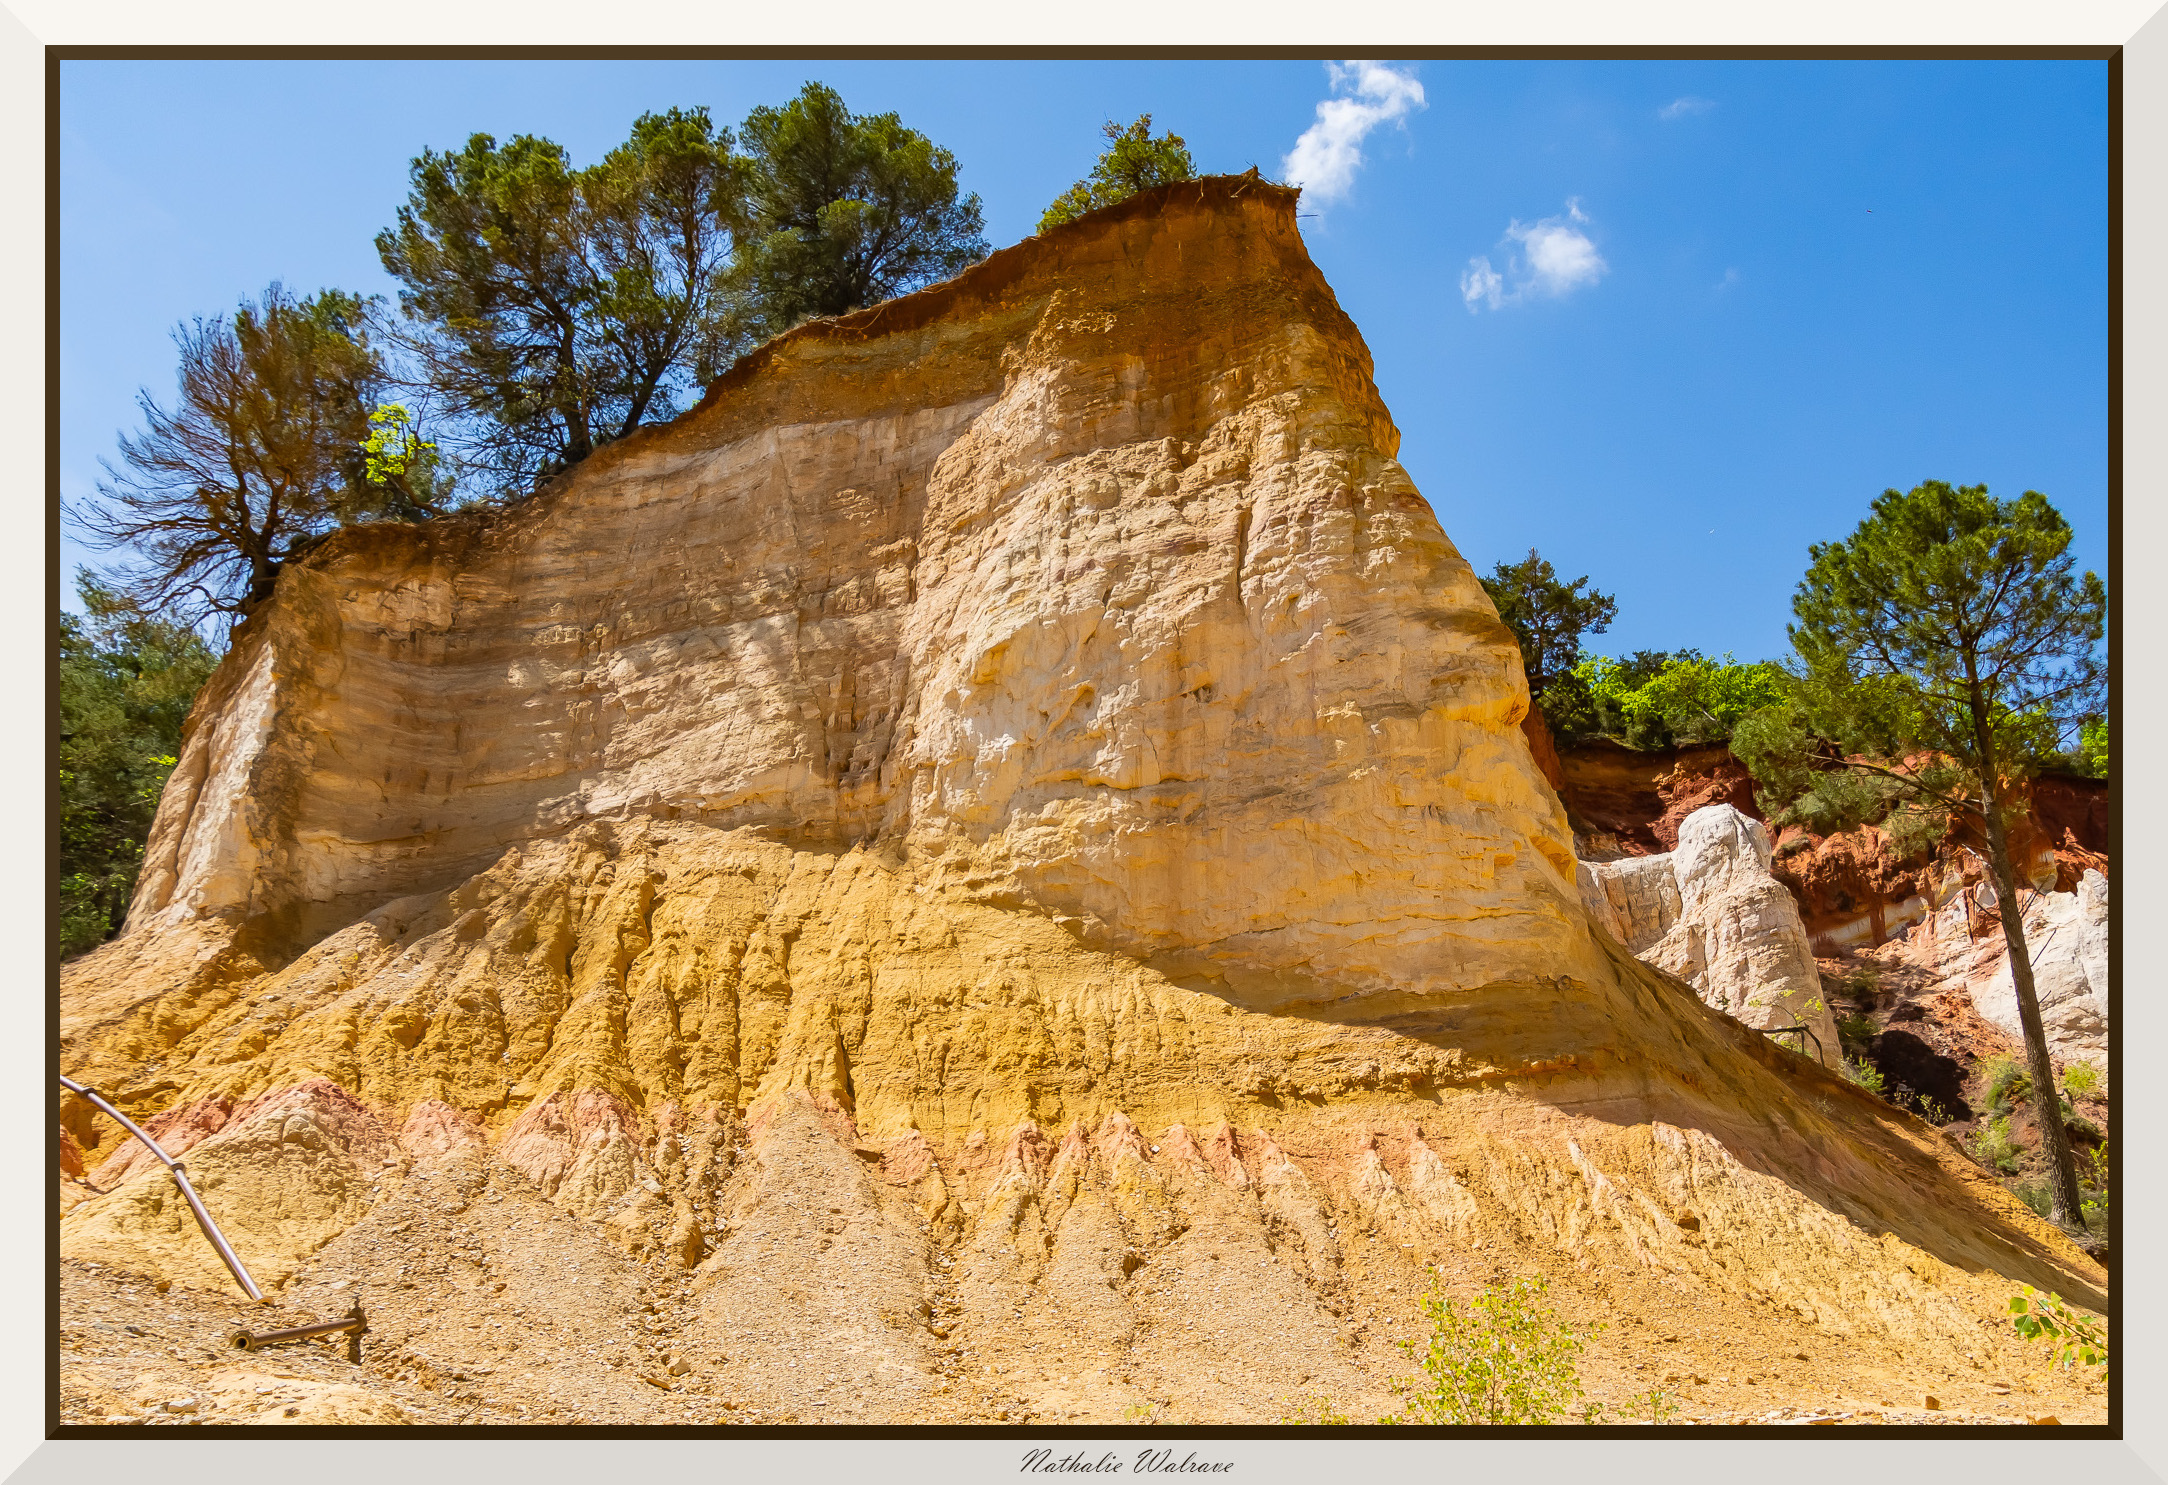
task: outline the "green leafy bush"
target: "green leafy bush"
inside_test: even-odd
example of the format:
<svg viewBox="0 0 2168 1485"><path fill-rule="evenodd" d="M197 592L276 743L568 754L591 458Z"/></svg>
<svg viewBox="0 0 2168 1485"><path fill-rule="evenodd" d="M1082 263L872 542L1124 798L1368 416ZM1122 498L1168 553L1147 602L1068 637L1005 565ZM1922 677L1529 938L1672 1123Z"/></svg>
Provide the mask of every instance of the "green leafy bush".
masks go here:
<svg viewBox="0 0 2168 1485"><path fill-rule="evenodd" d="M2013 1194L2040 1217L2051 1220L2053 1199L2051 1187L2045 1179L2034 1178L2015 1182L2009 1188Z"/></svg>
<svg viewBox="0 0 2168 1485"><path fill-rule="evenodd" d="M2008 1115L1990 1120L1976 1129L1971 1139L1971 1153L1981 1164L2006 1175L2016 1175L2023 1149L2011 1138Z"/></svg>
<svg viewBox="0 0 2168 1485"><path fill-rule="evenodd" d="M2064 1071L2062 1082L2064 1092L2072 1098L2090 1098L2098 1095L2101 1084L2100 1075L2092 1065L2080 1062L2072 1065Z"/></svg>
<svg viewBox="0 0 2168 1485"><path fill-rule="evenodd" d="M1729 741L1736 726L1750 713L1779 704L1787 697L1788 677L1781 667L1769 662L1741 663L1728 653L1717 661L1690 649L1669 654L1645 651L1623 659L1585 657L1572 671L1589 696L1596 729L1632 746L1646 748Z"/></svg>
<svg viewBox="0 0 2168 1485"><path fill-rule="evenodd" d="M1588 1332L1566 1323L1545 1300L1548 1281L1538 1275L1480 1291L1463 1306L1446 1292L1442 1275L1434 1268L1420 1308L1432 1324L1429 1337L1399 1343L1421 1370L1418 1378L1396 1382L1408 1422L1427 1424L1545 1424L1565 1415L1583 1392L1575 1360L1585 1348Z"/></svg>
<svg viewBox="0 0 2168 1485"><path fill-rule="evenodd" d="M1844 1063L1844 1074L1848 1080L1878 1097L1886 1097L1886 1080L1880 1070L1870 1062L1847 1059Z"/></svg>
<svg viewBox="0 0 2168 1485"><path fill-rule="evenodd" d="M2066 1369L2076 1365L2101 1367L2101 1380L2106 1381L2111 1361L2104 1320L2075 1311L2055 1292L2043 1296L2026 1285L2022 1294L2010 1297L2009 1310L2014 1328L2027 1340L2047 1340L2051 1345L2051 1363Z"/></svg>
<svg viewBox="0 0 2168 1485"><path fill-rule="evenodd" d="M1856 1012L1838 1018L1836 1024L1841 1039L1848 1043L1863 1044L1871 1042L1878 1033L1878 1029L1870 1017Z"/></svg>
<svg viewBox="0 0 2168 1485"><path fill-rule="evenodd" d="M2079 743L2071 762L2077 772L2095 778L2108 778L2110 771L2110 736L2106 718L2096 718L2083 723L2080 728Z"/></svg>
<svg viewBox="0 0 2168 1485"><path fill-rule="evenodd" d="M1984 1097L1991 1111L1998 1115L2006 1115L2030 1094L2029 1076L2025 1068L2009 1055L1999 1055L1990 1059L1983 1067Z"/></svg>
<svg viewBox="0 0 2168 1485"><path fill-rule="evenodd" d="M1076 183L1047 207L1037 228L1041 234L1102 207L1112 205L1148 188L1193 179L1197 174L1194 160L1183 138L1169 132L1154 138L1150 133L1151 115L1146 112L1126 127L1109 120L1101 128L1109 147L1099 156L1087 178Z"/></svg>

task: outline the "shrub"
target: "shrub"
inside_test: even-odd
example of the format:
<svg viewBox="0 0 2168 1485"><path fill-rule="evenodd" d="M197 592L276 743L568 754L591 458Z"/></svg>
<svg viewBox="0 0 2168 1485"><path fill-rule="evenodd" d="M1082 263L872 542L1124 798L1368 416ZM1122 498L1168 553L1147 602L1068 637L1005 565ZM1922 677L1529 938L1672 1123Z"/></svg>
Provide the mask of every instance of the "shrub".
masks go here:
<svg viewBox="0 0 2168 1485"><path fill-rule="evenodd" d="M1745 715L1783 701L1788 680L1782 668L1769 662L1741 663L1729 654L1716 661L1686 649L1672 654L1644 651L1618 660L1594 655L1576 665L1573 672L1586 690L1598 729L1635 747L1654 748L1679 743L1725 742Z"/></svg>
<svg viewBox="0 0 2168 1485"><path fill-rule="evenodd" d="M2010 1190L2042 1219L2051 1219L2052 1209L2052 1191L2046 1179L2034 1178L2013 1183Z"/></svg>
<svg viewBox="0 0 2168 1485"><path fill-rule="evenodd" d="M2092 1065L2080 1062L2068 1067L2064 1072L2062 1080L2063 1091L2071 1098L2090 1098L2098 1095L2100 1087L2100 1075Z"/></svg>
<svg viewBox="0 0 2168 1485"><path fill-rule="evenodd" d="M1990 1120L1976 1129L1971 1139L1971 1154L1982 1164L2005 1175L2016 1175L2023 1150L2010 1136L2008 1115Z"/></svg>
<svg viewBox="0 0 2168 1485"><path fill-rule="evenodd" d="M1545 1424L1565 1414L1583 1393L1576 1362L1589 1334L1564 1322L1544 1299L1548 1281L1541 1277L1513 1279L1508 1286L1483 1289L1464 1308L1445 1291L1442 1274L1431 1268L1429 1290L1420 1303L1433 1328L1427 1338L1399 1343L1421 1369L1421 1377L1396 1382L1408 1421L1425 1424Z"/></svg>
<svg viewBox="0 0 2168 1485"><path fill-rule="evenodd" d="M2066 1369L2074 1365L2100 1366L2103 1383L2108 1377L2110 1356L2104 1320L2074 1311L2056 1294L2041 1295L2027 1285L2022 1294L2010 1297L2009 1310L2014 1328L2027 1340L2044 1339L2051 1343L2051 1363Z"/></svg>
<svg viewBox="0 0 2168 1485"><path fill-rule="evenodd" d="M1870 1017L1855 1012L1839 1018L1836 1023L1840 1038L1845 1042L1863 1045L1872 1041L1878 1033L1878 1029Z"/></svg>
<svg viewBox="0 0 2168 1485"><path fill-rule="evenodd" d="M2016 1104L2029 1095L2029 1077L2023 1066L2010 1056L1996 1055L1983 1066L1986 1103L1995 1115L2008 1115Z"/></svg>
<svg viewBox="0 0 2168 1485"><path fill-rule="evenodd" d="M1844 1063L1844 1074L1848 1080L1880 1098L1885 1095L1886 1081L1880 1070L1871 1063L1863 1060L1857 1061L1847 1059Z"/></svg>

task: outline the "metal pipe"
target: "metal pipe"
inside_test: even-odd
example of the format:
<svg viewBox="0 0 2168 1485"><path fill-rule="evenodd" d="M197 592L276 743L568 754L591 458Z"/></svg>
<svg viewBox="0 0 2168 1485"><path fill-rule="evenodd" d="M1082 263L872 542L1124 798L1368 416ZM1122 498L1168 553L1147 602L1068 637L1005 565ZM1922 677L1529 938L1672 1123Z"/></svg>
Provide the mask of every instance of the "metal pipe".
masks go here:
<svg viewBox="0 0 2168 1485"><path fill-rule="evenodd" d="M62 1076L58 1079L62 1086L86 1099L115 1119L131 1134L143 1143L170 1173L205 1235L252 1302L265 1303L264 1297L216 1225L188 1180L182 1163L168 1156L152 1138L109 1101L89 1087Z"/></svg>
<svg viewBox="0 0 2168 1485"><path fill-rule="evenodd" d="M366 1322L358 1302L346 1317L266 1332L255 1332L236 1328L229 1337L233 1348L253 1351L268 1345L298 1340L345 1331L366 1331Z"/></svg>

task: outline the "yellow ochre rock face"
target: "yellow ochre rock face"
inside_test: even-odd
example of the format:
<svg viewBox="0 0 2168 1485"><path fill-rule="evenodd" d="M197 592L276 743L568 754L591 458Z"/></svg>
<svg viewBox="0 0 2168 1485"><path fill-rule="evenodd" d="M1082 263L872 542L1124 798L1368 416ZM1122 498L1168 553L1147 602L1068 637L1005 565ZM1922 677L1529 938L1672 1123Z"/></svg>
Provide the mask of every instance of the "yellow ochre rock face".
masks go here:
<svg viewBox="0 0 2168 1485"><path fill-rule="evenodd" d="M1833 1331L1915 1360L1989 1349L1978 1322L2014 1279L2097 1299L2103 1273L1918 1124L1714 1012L1591 926L1576 889L1570 831L1518 728L1529 702L1514 641L1403 469L1362 341L1302 248L1288 190L1218 178L1157 190L1001 253L940 288L788 334L745 360L680 420L605 449L523 506L484 516L344 531L283 575L195 707L123 937L62 968L62 1061L180 1149L244 1258L272 1285L387 1286L411 1378L483 1376L446 1319L526 1305L553 1262L580 1297L555 1323L609 1330L656 1273L695 1276L668 1305L676 1361L584 1381L603 1417L683 1417L688 1394L759 1420L816 1414L805 1333L860 1379L858 1418L1264 1421L1298 1385L1386 1403L1388 1310L1412 1313L1417 1263L1469 1281L1541 1268L1592 1312L1690 1289L1716 1335ZM61 1115L90 1172L62 1192L68 1258L213 1287L221 1273L157 1168L73 1098ZM1211 1381L1200 1304L1287 1338L1243 1386ZM485 1231L392 1220L427 1184L502 1207ZM436 1421L430 1394L385 1391L384 1414ZM519 1277L490 1281L496 1243L530 1242Z"/></svg>

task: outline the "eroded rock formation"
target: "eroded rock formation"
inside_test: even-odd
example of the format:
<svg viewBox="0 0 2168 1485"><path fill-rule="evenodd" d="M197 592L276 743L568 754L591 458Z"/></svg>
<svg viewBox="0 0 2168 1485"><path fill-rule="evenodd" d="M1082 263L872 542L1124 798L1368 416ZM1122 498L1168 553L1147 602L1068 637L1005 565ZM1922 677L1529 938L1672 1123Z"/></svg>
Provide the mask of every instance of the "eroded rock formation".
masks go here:
<svg viewBox="0 0 2168 1485"><path fill-rule="evenodd" d="M1853 1362L1945 1368L2008 1344L1981 1324L2019 1280L2097 1301L2103 1273L1918 1124L1719 1013L1589 922L1565 816L1519 730L1529 701L1512 640L1406 473L1361 340L1302 249L1288 190L1222 179L1157 190L1002 253L941 288L786 335L739 365L686 417L603 450L534 502L500 515L347 531L286 572L197 704L124 936L63 969L63 1065L177 1135L242 1253L296 1306L368 1290L383 1393L403 1416L1118 1420L1141 1407L1196 1421L1266 1420L1305 1387L1380 1410L1424 1260L1461 1286L1543 1269L1581 1310L1661 1313L1735 1372L1840 1335ZM220 1284L171 1194L84 1105L63 1104L63 1124L110 1184L64 1218L70 1262ZM66 1407L119 1406L125 1383L83 1358ZM1639 1391L1628 1350L1596 1380Z"/></svg>
<svg viewBox="0 0 2168 1485"><path fill-rule="evenodd" d="M1749 1026L1766 1029L1806 1027L1812 1034L1798 1044L1832 1068L1841 1062L1834 1017L1823 998L1814 954L1793 897L1770 873L1772 852L1765 827L1726 803L1695 810L1677 827L1677 848L1663 854L1581 864L1583 892L1592 917L1646 962L1686 981L1711 1005Z"/></svg>

